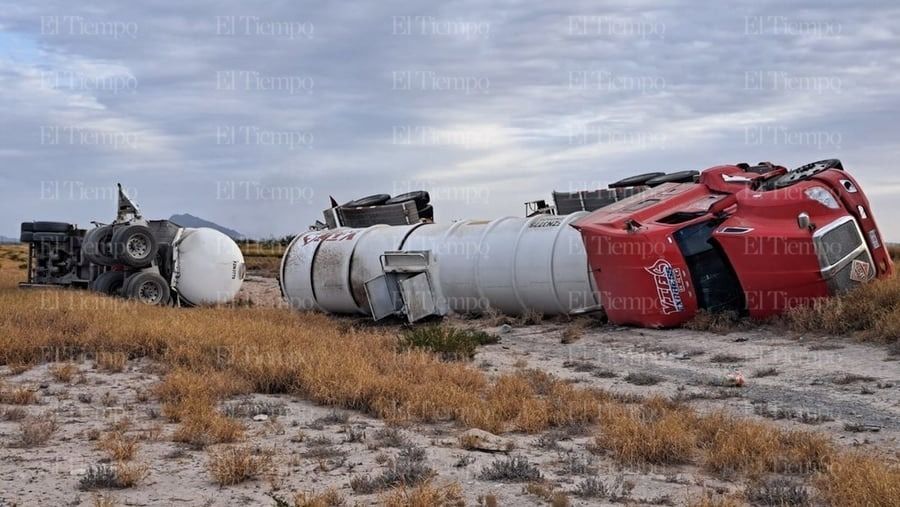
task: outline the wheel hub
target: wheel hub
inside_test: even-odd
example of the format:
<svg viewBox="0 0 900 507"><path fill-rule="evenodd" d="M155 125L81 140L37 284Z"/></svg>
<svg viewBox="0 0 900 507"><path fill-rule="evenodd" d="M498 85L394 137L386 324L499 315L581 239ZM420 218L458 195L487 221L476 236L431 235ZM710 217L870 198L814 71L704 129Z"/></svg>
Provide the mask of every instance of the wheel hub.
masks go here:
<svg viewBox="0 0 900 507"><path fill-rule="evenodd" d="M150 247L147 238L142 235L135 235L128 239L126 247L130 256L136 259L144 259L149 253Z"/></svg>
<svg viewBox="0 0 900 507"><path fill-rule="evenodd" d="M140 301L149 304L156 304L161 300L162 292L158 284L151 282L144 282L139 289L138 294Z"/></svg>

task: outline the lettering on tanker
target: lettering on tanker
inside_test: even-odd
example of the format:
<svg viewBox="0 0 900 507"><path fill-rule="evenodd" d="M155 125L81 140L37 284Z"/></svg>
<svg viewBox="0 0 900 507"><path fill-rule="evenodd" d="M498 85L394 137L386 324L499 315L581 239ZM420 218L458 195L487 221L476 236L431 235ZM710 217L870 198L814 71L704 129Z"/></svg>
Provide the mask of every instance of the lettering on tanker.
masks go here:
<svg viewBox="0 0 900 507"><path fill-rule="evenodd" d="M326 241L341 241L353 239L357 233L355 232L330 232L322 234L310 235L303 236L303 245L305 246L311 243Z"/></svg>

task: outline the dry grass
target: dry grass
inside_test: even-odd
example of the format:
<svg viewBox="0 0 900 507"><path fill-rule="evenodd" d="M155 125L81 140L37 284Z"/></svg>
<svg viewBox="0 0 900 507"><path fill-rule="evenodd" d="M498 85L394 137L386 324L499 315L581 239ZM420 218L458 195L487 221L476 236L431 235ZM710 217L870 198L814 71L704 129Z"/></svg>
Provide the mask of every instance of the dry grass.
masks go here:
<svg viewBox="0 0 900 507"><path fill-rule="evenodd" d="M293 498L293 502L289 503L280 499L276 499L276 506L279 507L283 505L285 507L291 506L296 507L340 507L346 504L344 497L335 489L329 489L321 493L309 492L305 491L296 493Z"/></svg>
<svg viewBox="0 0 900 507"><path fill-rule="evenodd" d="M55 418L47 414L37 417L29 417L24 419L19 423L18 440L17 445L21 447L34 447L46 444L58 428Z"/></svg>
<svg viewBox="0 0 900 507"><path fill-rule="evenodd" d="M30 388L22 386L9 389L6 389L4 386L0 385L0 404L17 405L24 405L37 404L40 399L36 392Z"/></svg>
<svg viewBox="0 0 900 507"><path fill-rule="evenodd" d="M782 320L790 329L801 332L813 332L836 335L851 334L862 340L890 343L897 343L900 338L900 277L896 276L890 279L879 280L858 287L842 296L818 300L815 304L795 308L785 314Z"/></svg>
<svg viewBox="0 0 900 507"><path fill-rule="evenodd" d="M106 434L98 441L97 448L106 453L109 458L114 461L129 461L133 459L138 449L139 445L137 439L127 436L123 433L118 431L114 431Z"/></svg>
<svg viewBox="0 0 900 507"><path fill-rule="evenodd" d="M211 405L198 401L191 400L182 405L180 423L173 435L174 441L188 444L195 448L203 448L209 445L236 442L243 438L244 428L241 423L220 413Z"/></svg>
<svg viewBox="0 0 900 507"><path fill-rule="evenodd" d="M145 464L131 463L118 463L114 466L103 464L89 467L86 474L79 481L79 489L86 491L111 488L118 489L135 487L149 475L149 469Z"/></svg>
<svg viewBox="0 0 900 507"><path fill-rule="evenodd" d="M54 379L59 382L66 383L70 383L79 371L78 367L72 363L60 363L52 366L49 371Z"/></svg>
<svg viewBox="0 0 900 507"><path fill-rule="evenodd" d="M717 495L707 492L698 498L694 498L687 502L688 507L743 507L747 504L736 496L722 495Z"/></svg>
<svg viewBox="0 0 900 507"><path fill-rule="evenodd" d="M228 447L210 452L208 468L214 482L223 486L236 484L257 478L271 470L273 465L271 455L254 453L249 447Z"/></svg>
<svg viewBox="0 0 900 507"><path fill-rule="evenodd" d="M96 362L97 367L102 370L107 372L114 373L122 372L124 370L128 360L128 355L121 351L101 351L97 353Z"/></svg>
<svg viewBox="0 0 900 507"><path fill-rule="evenodd" d="M704 452L702 461L705 468L721 476L746 475L757 477L766 472L796 475L809 475L823 468L835 451L827 438L819 434L799 431L783 431L770 424L738 418L719 412L699 419L696 429Z"/></svg>
<svg viewBox="0 0 900 507"><path fill-rule="evenodd" d="M660 398L654 398L643 405L634 407L617 404L609 404L603 412L600 433L594 441L599 448L610 451L615 458L621 462L632 466L647 464L674 464L689 462L697 450L697 437L693 427L696 422L696 416L686 408L676 406Z"/></svg>
<svg viewBox="0 0 900 507"><path fill-rule="evenodd" d="M776 473L809 476L823 469L836 452L827 437L815 433L796 431L783 431L770 424L739 418L722 413L700 415L685 407L660 398L654 398L634 408L611 403L604 411L600 431L595 440L596 448L608 451L618 461L631 466L650 464L663 465L686 463L697 463L713 474L723 477L745 476L753 478L766 473Z"/></svg>
<svg viewBox="0 0 900 507"><path fill-rule="evenodd" d="M693 319L684 324L684 327L690 329L698 331L706 331L721 334L725 334L743 329L747 329L751 325L750 321L733 312L711 312L704 310L700 310Z"/></svg>
<svg viewBox="0 0 900 507"><path fill-rule="evenodd" d="M821 494L829 504L852 507L881 507L896 506L900 496L900 465L887 466L878 459L860 454L846 454L836 458L818 478L816 484Z"/></svg>
<svg viewBox="0 0 900 507"><path fill-rule="evenodd" d="M380 499L381 504L386 507L462 507L466 505L461 486L457 483L453 483L443 486L437 486L429 481L412 488L401 486L383 495Z"/></svg>

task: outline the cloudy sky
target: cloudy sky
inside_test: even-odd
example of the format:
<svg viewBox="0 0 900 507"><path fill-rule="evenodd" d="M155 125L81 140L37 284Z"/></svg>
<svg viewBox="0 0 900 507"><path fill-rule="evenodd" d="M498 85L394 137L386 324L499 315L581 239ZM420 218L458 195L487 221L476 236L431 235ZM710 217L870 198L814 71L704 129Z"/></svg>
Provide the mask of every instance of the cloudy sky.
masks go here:
<svg viewBox="0 0 900 507"><path fill-rule="evenodd" d="M723 163L770 161L791 167L835 156L864 184L886 237L900 242L900 140L895 126L900 108L900 5L886 1L731 2L729 7L685 1L531 2L510 1L400 2L271 1L263 7L232 0L131 2L0 1L0 159L0 234L16 237L20 220L108 221L114 213L114 183L123 182L152 219L189 212L257 237L298 233L320 216L331 194L341 201L376 192L395 193L422 188L431 190L438 220L522 214L524 201L549 197L550 191L595 188L618 178L652 170L700 169Z"/></svg>

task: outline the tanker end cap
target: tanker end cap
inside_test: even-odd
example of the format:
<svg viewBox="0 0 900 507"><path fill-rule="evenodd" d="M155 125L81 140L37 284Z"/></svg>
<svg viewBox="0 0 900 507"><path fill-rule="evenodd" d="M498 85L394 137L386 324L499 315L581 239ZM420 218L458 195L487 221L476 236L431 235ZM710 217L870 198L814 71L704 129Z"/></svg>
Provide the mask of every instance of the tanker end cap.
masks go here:
<svg viewBox="0 0 900 507"><path fill-rule="evenodd" d="M183 300L193 305L211 305L228 303L236 297L242 285L245 274L244 258L238 245L233 239L218 231L208 228L186 228L176 246L177 252L177 271L174 278L175 282L174 287Z"/></svg>

